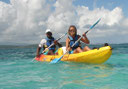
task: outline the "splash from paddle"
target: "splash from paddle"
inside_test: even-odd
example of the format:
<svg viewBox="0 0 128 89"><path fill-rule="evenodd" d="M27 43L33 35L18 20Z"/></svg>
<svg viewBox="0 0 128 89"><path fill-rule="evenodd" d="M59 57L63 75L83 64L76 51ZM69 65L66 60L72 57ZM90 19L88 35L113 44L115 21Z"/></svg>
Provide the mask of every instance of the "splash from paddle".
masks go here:
<svg viewBox="0 0 128 89"><path fill-rule="evenodd" d="M69 52L69 50L67 50L60 58L56 58L51 61L50 63L56 63L62 59L65 54ZM97 25L101 19L101 18L89 28L90 29L86 31L85 34L87 34L91 29L95 27L96 23ZM80 41L80 39L84 36L82 36L70 47L72 48L76 43Z"/></svg>

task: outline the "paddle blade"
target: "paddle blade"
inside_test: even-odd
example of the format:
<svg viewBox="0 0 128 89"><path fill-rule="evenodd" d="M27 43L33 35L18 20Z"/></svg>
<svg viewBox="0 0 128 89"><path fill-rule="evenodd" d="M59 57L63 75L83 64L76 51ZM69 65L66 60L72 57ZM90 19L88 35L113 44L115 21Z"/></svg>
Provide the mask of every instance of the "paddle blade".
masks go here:
<svg viewBox="0 0 128 89"><path fill-rule="evenodd" d="M98 24L101 19L101 17L97 22L90 27L91 30L96 24Z"/></svg>
<svg viewBox="0 0 128 89"><path fill-rule="evenodd" d="M56 58L49 63L57 63L60 59L61 58Z"/></svg>
<svg viewBox="0 0 128 89"><path fill-rule="evenodd" d="M61 59L63 56L59 57L61 58L57 58L53 59L50 63L56 63L61 60Z"/></svg>

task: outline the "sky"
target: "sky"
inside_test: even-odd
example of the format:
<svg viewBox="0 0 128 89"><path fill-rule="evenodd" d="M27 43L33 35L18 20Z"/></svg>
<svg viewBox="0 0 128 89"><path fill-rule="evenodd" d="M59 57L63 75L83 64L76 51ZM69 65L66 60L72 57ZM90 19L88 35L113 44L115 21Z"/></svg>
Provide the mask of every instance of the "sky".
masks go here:
<svg viewBox="0 0 128 89"><path fill-rule="evenodd" d="M70 25L75 25L78 31L79 36L80 35L84 33L83 32L87 31L91 25L92 25L101 17L101 21L86 35L89 39L91 44L104 43L112 43L116 44L123 43L128 43L128 14L127 10L128 10L127 0L0 0L0 45L21 44L37 44L42 40L40 39L46 38L45 35L45 30L47 29L51 29L53 33L53 35L56 39L60 37L62 35L66 33ZM66 38L65 36L60 42L64 42Z"/></svg>

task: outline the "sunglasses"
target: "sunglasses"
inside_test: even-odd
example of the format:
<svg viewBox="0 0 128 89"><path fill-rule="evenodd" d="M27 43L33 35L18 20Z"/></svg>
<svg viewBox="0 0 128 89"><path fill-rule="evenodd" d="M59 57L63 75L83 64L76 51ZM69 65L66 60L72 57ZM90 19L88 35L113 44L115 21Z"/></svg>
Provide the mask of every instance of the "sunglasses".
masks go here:
<svg viewBox="0 0 128 89"><path fill-rule="evenodd" d="M69 32L75 32L75 30L69 30Z"/></svg>

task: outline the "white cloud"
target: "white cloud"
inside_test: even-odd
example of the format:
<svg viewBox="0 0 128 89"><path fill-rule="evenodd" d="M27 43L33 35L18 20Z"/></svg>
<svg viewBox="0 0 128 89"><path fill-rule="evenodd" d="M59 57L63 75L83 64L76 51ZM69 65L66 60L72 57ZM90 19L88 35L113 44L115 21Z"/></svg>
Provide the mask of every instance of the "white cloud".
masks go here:
<svg viewBox="0 0 128 89"><path fill-rule="evenodd" d="M47 19L49 14L51 13L50 8L50 7L45 0L10 0L11 4L7 4L2 2L0 2L0 8L2 11L0 19L0 26L2 33L1 32L1 37L0 41L3 42L1 41L9 42L7 41L21 43L23 42L24 43L28 42L30 43L34 42L33 40L35 40L35 42L40 38L41 35L45 35L43 33L46 27L45 23ZM43 28L42 26L43 24ZM4 25L6 26L3 26Z"/></svg>
<svg viewBox="0 0 128 89"><path fill-rule="evenodd" d="M76 18L75 17L75 9L74 11L75 8L72 4L72 0L68 1L70 0L57 0L55 4L54 3L55 9L55 11L49 16L48 21L48 27L52 29L56 29L54 30L61 32L65 32L65 29L68 29L68 27L70 24L74 24Z"/></svg>
<svg viewBox="0 0 128 89"><path fill-rule="evenodd" d="M89 8L85 6L74 6L73 4L73 0L56 0L55 3L45 0L10 0L10 4L6 4L6 3L0 1L0 43L6 43L10 42L15 43L39 43L40 39L45 36L45 29L48 28L52 29L54 33L59 33L62 34L66 32L70 25L76 25L77 29L78 29L78 33L82 34L85 31L100 18L102 18L100 22L88 35L92 43L99 43L108 42L112 43L117 42L117 43L124 42L128 42L127 40L122 41L120 38L126 37L124 38L125 40L128 34L128 18L124 17L122 9L119 7L117 7L112 10L105 9L104 7L98 8L93 9L95 10L89 10ZM115 41L116 37L118 39L120 39ZM54 36L58 37L60 36L55 35Z"/></svg>
<svg viewBox="0 0 128 89"><path fill-rule="evenodd" d="M122 9L118 7L117 6L114 10L110 11L106 9L102 8L104 7L100 8L97 8L93 10L92 11L88 9L89 8L84 6L80 6L77 8L78 16L80 17L78 25L81 27L83 27L87 24L91 24L95 22L98 18L102 18L102 21L100 23L101 25L105 25L103 24L111 26L115 24L118 24L119 22L122 18Z"/></svg>

